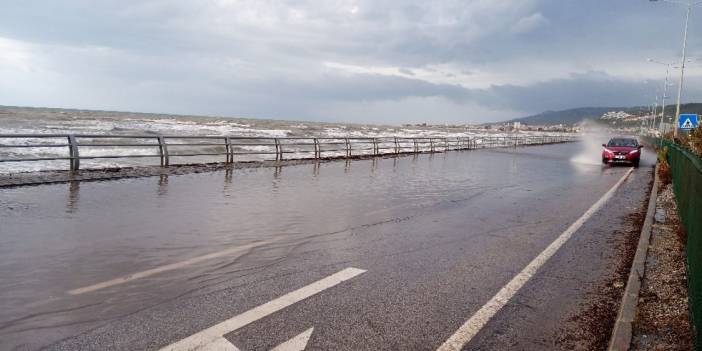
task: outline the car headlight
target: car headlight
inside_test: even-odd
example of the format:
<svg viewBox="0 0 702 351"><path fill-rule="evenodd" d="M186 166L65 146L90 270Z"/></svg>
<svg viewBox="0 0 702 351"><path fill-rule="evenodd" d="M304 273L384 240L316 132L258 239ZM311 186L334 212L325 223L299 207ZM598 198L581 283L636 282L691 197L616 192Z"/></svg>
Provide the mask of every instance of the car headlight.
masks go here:
<svg viewBox="0 0 702 351"><path fill-rule="evenodd" d="M613 154L613 151L610 150L605 148L604 151L607 153Z"/></svg>
<svg viewBox="0 0 702 351"><path fill-rule="evenodd" d="M636 149L631 151L630 150L629 154L634 154L639 152L641 150L637 149Z"/></svg>

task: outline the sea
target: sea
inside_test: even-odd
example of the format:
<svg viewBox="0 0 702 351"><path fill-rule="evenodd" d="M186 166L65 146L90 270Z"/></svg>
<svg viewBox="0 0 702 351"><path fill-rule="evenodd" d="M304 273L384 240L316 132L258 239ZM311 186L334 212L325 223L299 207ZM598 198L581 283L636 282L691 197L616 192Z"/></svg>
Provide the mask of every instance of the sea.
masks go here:
<svg viewBox="0 0 702 351"><path fill-rule="evenodd" d="M249 154L240 156L237 160L253 161L266 159L276 148L271 145L245 145L251 143L264 143L262 138L342 138L383 137L472 137L488 135L501 136L515 134L489 130L469 125L428 125L424 124L386 125L294 121L222 117L215 117L66 109L14 107L0 107L0 160L8 160L32 158L39 160L18 162L0 162L0 174L68 169L68 160L41 160L48 158L69 156L68 147L54 147L50 145L67 144L66 137L56 138L6 137L11 136L35 134L47 135L54 134L92 135L96 137L79 137L79 144L94 145L90 147L80 147L80 157L109 155L120 156L158 155L157 136L220 136L253 138L235 147L235 151ZM81 160L81 168L96 168L138 166L159 164L159 157L135 157L127 158L93 159ZM184 145L177 147L169 145L171 155L205 152L217 153L224 150L224 146L212 146ZM211 155L198 157L173 157L172 163L222 162L224 156ZM155 137L142 139L107 139L98 137L103 135L137 135ZM300 152L289 157L305 157L306 145L286 149ZM179 141L184 144L214 142L205 140L185 139ZM130 147L106 146L117 142L136 144ZM523 134L545 134L541 132L529 132L519 131Z"/></svg>

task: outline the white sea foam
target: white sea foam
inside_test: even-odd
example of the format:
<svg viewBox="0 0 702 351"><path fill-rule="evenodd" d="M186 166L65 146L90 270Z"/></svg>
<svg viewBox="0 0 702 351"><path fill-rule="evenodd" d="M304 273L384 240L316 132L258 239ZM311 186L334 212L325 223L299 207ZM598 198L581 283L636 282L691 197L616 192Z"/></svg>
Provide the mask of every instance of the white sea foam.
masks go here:
<svg viewBox="0 0 702 351"><path fill-rule="evenodd" d="M71 134L94 135L150 135L154 139L128 139L116 140L100 138L78 137L79 144L132 143L145 144L137 147L110 147L104 146L80 147L80 155L91 157L113 155L129 156L140 155L158 155L157 136L216 136L273 138L298 137L338 138L339 143L343 138L386 137L411 138L416 137L446 137L507 136L507 133L491 134L481 130L458 127L406 127L305 122L295 122L225 118L176 116L90 111L9 108L0 108L0 134ZM0 148L0 158L68 157L68 146L60 147ZM0 162L0 173L7 173L53 169L66 169L68 160L59 161L15 162ZM159 157L149 158L102 159L80 161L83 168L98 167L132 166L159 163ZM0 145L36 145L67 144L67 138L0 138ZM222 152L224 145L222 139L222 146L195 146L169 147L172 154L202 152ZM252 152L271 152L274 147L259 145L242 145L237 149ZM223 157L214 156L188 160L188 162L221 161ZM300 152L311 148L297 147L287 147L285 151ZM251 159L259 159L266 156L251 155ZM524 134L540 135L545 133L533 132ZM330 150L329 155L342 153ZM301 153L289 157L309 155Z"/></svg>

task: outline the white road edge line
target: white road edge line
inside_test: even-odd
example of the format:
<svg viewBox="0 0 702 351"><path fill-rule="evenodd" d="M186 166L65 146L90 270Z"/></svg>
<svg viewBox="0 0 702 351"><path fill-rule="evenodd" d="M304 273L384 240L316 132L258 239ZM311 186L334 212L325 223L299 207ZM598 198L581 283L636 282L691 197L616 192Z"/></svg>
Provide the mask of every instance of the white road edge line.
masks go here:
<svg viewBox="0 0 702 351"><path fill-rule="evenodd" d="M496 295L491 299L469 319L436 350L439 351L459 351L480 331L499 310L507 304L510 300L527 281L531 279L538 269L545 264L576 231L609 200L624 181L632 172L634 168L630 168L613 187L596 202L579 218L572 224L557 238L508 283L498 291Z"/></svg>
<svg viewBox="0 0 702 351"><path fill-rule="evenodd" d="M225 256L248 250L260 246L277 241L273 239L271 240L259 241L226 249L221 251L211 253L191 258L187 260L166 265L121 277L87 286L66 291L70 295L78 295L99 290L117 285L123 284L135 280L147 277L161 273L181 268L208 260Z"/></svg>
<svg viewBox="0 0 702 351"><path fill-rule="evenodd" d="M160 349L162 351L208 350L216 350L212 347L226 345L222 342L225 341L224 335L236 330L285 308L296 303L366 272L366 270L350 267L289 293L247 311L220 323Z"/></svg>

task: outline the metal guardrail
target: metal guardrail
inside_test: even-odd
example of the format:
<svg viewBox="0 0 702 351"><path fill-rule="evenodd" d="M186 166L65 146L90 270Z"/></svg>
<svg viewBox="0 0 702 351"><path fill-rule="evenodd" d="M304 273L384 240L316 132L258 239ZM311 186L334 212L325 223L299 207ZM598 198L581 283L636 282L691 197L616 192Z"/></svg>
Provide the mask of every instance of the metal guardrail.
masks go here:
<svg viewBox="0 0 702 351"><path fill-rule="evenodd" d="M551 135L482 136L453 138L441 137L279 137L195 136L127 135L54 134L0 134L0 151L4 148L67 148L68 156L17 158L0 158L0 163L9 162L21 162L67 160L71 171L80 170L80 160L95 159L143 158L159 158L161 167L168 167L173 157L216 156L225 156L225 163L233 163L236 156L250 156L269 157L278 161L282 160L287 156L293 155L292 159L310 158L319 159L323 157L349 157L365 155L372 156L391 154L432 152L442 152L452 150L464 150L566 142L575 140L575 136ZM81 150L88 148L145 148L153 148L157 153L121 155L112 154L81 156ZM9 139L26 139L31 141L25 144L1 143ZM48 140L57 141L63 138L68 143L42 142ZM177 152L181 147L189 147L191 151ZM30 140L43 140L34 143ZM261 151L250 150L256 148Z"/></svg>

